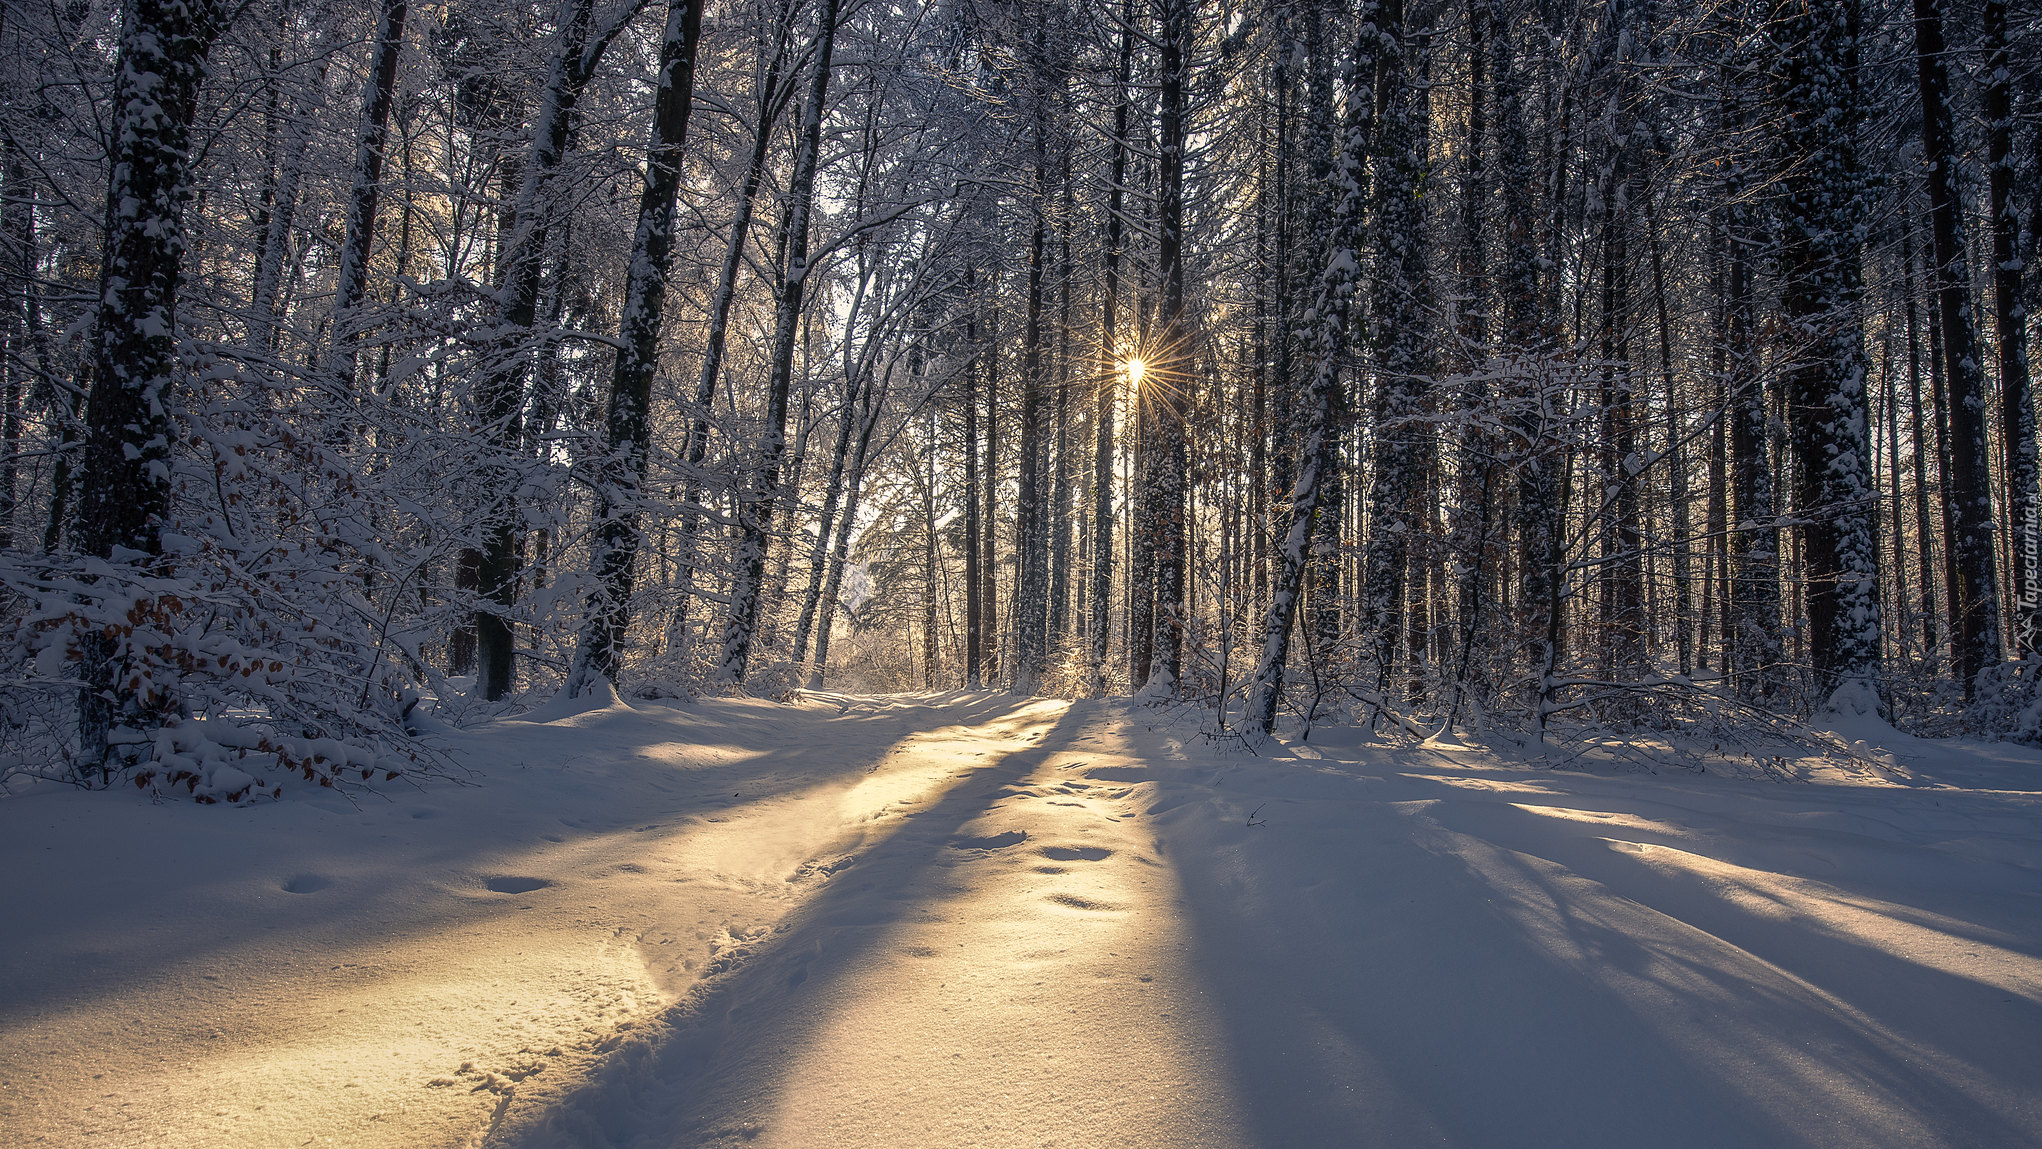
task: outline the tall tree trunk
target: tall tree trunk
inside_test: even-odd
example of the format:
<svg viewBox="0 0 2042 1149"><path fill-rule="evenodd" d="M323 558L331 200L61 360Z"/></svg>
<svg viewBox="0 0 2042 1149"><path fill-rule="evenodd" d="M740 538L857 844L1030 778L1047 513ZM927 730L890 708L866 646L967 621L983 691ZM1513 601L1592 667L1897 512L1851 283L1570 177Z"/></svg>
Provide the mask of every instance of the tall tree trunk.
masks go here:
<svg viewBox="0 0 2042 1149"><path fill-rule="evenodd" d="M1929 399L1933 415L1938 504L1942 521L1940 567L1943 572L1943 629L1947 635L1953 666L1956 662L1965 596L1965 576L1960 567L1960 538L1955 528L1956 516L1951 505L1954 487L1950 419L1950 392L1944 372L1942 302L1940 294L1931 288L1927 297L1929 340ZM1924 267L1925 276L1933 282L1933 268Z"/></svg>
<svg viewBox="0 0 2042 1149"><path fill-rule="evenodd" d="M642 488L648 471L651 423L651 387L657 364L687 128L692 108L694 69L702 17L702 0L671 0L663 33L646 170L625 293L605 424L605 451L596 468L595 533L591 566L596 580L588 599L575 662L563 692L568 698L586 694L599 678L615 686L619 677L622 650L629 626L640 534Z"/></svg>
<svg viewBox="0 0 2042 1149"><path fill-rule="evenodd" d="M967 267L964 289L963 346L967 359L962 372L962 415L963 490L961 496L964 530L964 574L966 597L966 619L964 685L967 690L983 689L983 597L981 584L982 530L980 496L978 390L979 367L983 357L976 320L976 267Z"/></svg>
<svg viewBox="0 0 2042 1149"><path fill-rule="evenodd" d="M997 499L1000 475L997 447L998 440L1000 323L997 305L997 280L989 286L986 331L988 341L981 345L980 361L984 370L986 397L983 429L984 459L983 473L984 505L981 521L983 554L980 564L980 602L983 655L990 663L986 681L1000 681L1002 676L1000 635L998 626Z"/></svg>
<svg viewBox="0 0 2042 1149"><path fill-rule="evenodd" d="M1648 199L1647 233L1659 340L1660 364L1665 390L1669 513L1672 538L1672 569L1677 670L1685 677L1694 669L1694 629L1692 537L1687 442L1674 358L1673 339L1660 224L1655 199Z"/></svg>
<svg viewBox="0 0 2042 1149"><path fill-rule="evenodd" d="M315 37L309 57L318 61L307 87L314 94L293 112L291 128L264 206L262 238L250 296L248 320L248 353L266 359L281 353L284 284L296 234L295 221L304 169L325 89L331 31L322 29Z"/></svg>
<svg viewBox="0 0 2042 1149"><path fill-rule="evenodd" d="M523 444L527 346L537 318L553 207L550 202L552 180L567 152L576 107L604 52L637 10L638 0L597 28L594 19L594 0L569 0L566 20L523 168L510 231L501 262L502 281L497 292L500 333L490 361L482 367L474 398L483 433L503 458L518 454ZM514 643L509 614L517 601L519 517L513 496L496 489L484 516L477 567L478 587L483 603L474 614L479 692L486 700L500 700L514 688Z"/></svg>
<svg viewBox="0 0 2042 1149"><path fill-rule="evenodd" d="M923 689L934 690L937 686L938 639L937 630L939 578L936 501L936 441L938 424L933 406L926 416L926 442L924 447L923 500L922 641Z"/></svg>
<svg viewBox="0 0 2042 1149"><path fill-rule="evenodd" d="M1456 260L1461 365L1469 374L1459 399L1464 410L1485 412L1491 408L1488 385L1477 370L1489 357L1484 222L1487 195L1486 138L1490 98L1488 80L1494 13L1490 0L1468 0L1468 104ZM1471 421L1454 430L1458 466L1451 523L1455 621L1451 695L1447 723L1456 721L1468 688L1473 652L1482 623L1484 584L1489 571L1489 532L1495 501L1491 489L1496 445Z"/></svg>
<svg viewBox="0 0 2042 1149"><path fill-rule="evenodd" d="M1071 400L1072 364L1071 355L1073 266L1071 232L1075 211L1070 149L1067 142L1061 158L1061 201L1057 215L1058 249L1057 279L1058 305L1054 408L1052 414L1055 463L1050 479L1047 635L1047 653L1060 654L1068 648L1071 631L1070 601L1073 582L1070 555L1073 528L1072 491L1076 475L1070 451L1076 438L1070 425L1075 416Z"/></svg>
<svg viewBox="0 0 2042 1149"><path fill-rule="evenodd" d="M1914 0L1914 23L1923 138L1930 201L1934 283L1940 302L1944 370L1950 394L1949 421L1952 443L1948 501L1962 591L1954 666L1968 699L1974 695L1980 674L2001 662L2000 609L1996 555L1993 543L1991 493L1985 472L1988 456L1984 388L1969 297L1971 281L1965 237L1953 109L1949 88L1941 0Z"/></svg>
<svg viewBox="0 0 2042 1149"><path fill-rule="evenodd" d="M1191 347L1193 337L1185 313L1184 220L1185 147L1188 128L1186 90L1194 45L1191 0L1163 0L1159 50L1160 92L1159 123L1158 271L1162 289L1161 339L1170 366L1157 388L1155 488L1158 512L1151 523L1155 571L1154 642L1151 684L1160 674L1172 695L1180 691L1187 610L1188 393L1198 375Z"/></svg>
<svg viewBox="0 0 2042 1149"><path fill-rule="evenodd" d="M766 547L776 503L781 499L781 466L786 450L786 425L796 339L807 285L811 207L839 7L838 0L821 0L810 84L803 110L802 130L788 187L788 206L782 230L787 254L777 299L765 422L760 458L741 497L739 548L718 676L724 683L742 687L763 608Z"/></svg>
<svg viewBox="0 0 2042 1149"><path fill-rule="evenodd" d="M1025 323L1022 350L1016 533L1017 579L1013 625L1016 637L1015 692L1032 695L1037 691L1047 652L1049 572L1048 507L1049 481L1045 472L1048 374L1044 361L1045 334L1042 315L1046 286L1049 201L1048 141L1050 112L1047 35L1039 25L1034 46L1034 90L1030 95L1033 174Z"/></svg>
<svg viewBox="0 0 2042 1149"><path fill-rule="evenodd" d="M1363 561L1360 624L1375 674L1374 685L1380 702L1388 700L1402 626L1408 561L1412 540L1422 527L1413 514L1414 493L1421 484L1425 439L1423 420L1431 382L1424 323L1429 306L1424 258L1425 220L1420 188L1427 161L1419 148L1408 52L1417 35L1406 23L1403 0L1383 0L1377 6L1380 35L1373 88L1378 120L1371 213L1378 268L1373 286L1373 337L1378 380L1374 412L1376 443L1373 482L1376 511Z"/></svg>
<svg viewBox="0 0 2042 1149"><path fill-rule="evenodd" d="M2016 166L2012 148L2014 109L2006 0L1986 0L1984 5L1985 97L1988 155L1988 208L1992 227L1995 325L2000 386L2001 440L2005 454L2006 504L2014 602L2009 605L2012 654L2021 658L2042 649L2042 529L2035 420L2027 342L2027 313L2023 292L2023 253L2019 250L2022 228L2015 196Z"/></svg>
<svg viewBox="0 0 2042 1149"><path fill-rule="evenodd" d="M375 40L375 51L363 105L351 195L336 282L329 349L323 381L341 400L352 396L355 388L356 345L360 335L358 310L365 297L368 265L373 243L388 131L408 5L407 0L383 0Z"/></svg>
<svg viewBox="0 0 2042 1149"><path fill-rule="evenodd" d="M1767 705L1776 700L1784 658L1780 636L1779 544L1768 443L1769 412L1756 348L1756 311L1753 262L1762 242L1755 212L1748 202L1751 184L1744 157L1733 155L1726 159L1723 193L1726 204L1727 273L1726 278L1727 389L1732 523L1728 538L1734 635L1731 646L1729 671L1740 697ZM1725 76L1725 128L1737 133L1748 129L1748 117L1734 86L1744 82L1741 73Z"/></svg>
<svg viewBox="0 0 2042 1149"><path fill-rule="evenodd" d="M1109 640L1114 545L1113 476L1116 399L1128 373L1126 366L1131 351L1122 345L1119 330L1124 191L1127 164L1131 74L1133 54L1134 0L1122 0L1120 33L1116 69L1112 153L1106 211L1101 332L1107 364L1100 374L1095 401L1095 423L1092 617L1090 621L1090 655L1094 694L1103 697L1108 689L1106 662Z"/></svg>
<svg viewBox="0 0 2042 1149"><path fill-rule="evenodd" d="M0 378L4 396L0 396L0 551L15 550L24 405L29 388L23 387L39 336L33 302L34 244L33 197L18 143L10 133L0 139L0 258L0 283L18 274L18 297L0 287ZM51 409L61 410L60 403L50 402ZM0 95L8 95L7 86L0 86Z"/></svg>
<svg viewBox="0 0 2042 1149"><path fill-rule="evenodd" d="M1933 519L1930 508L1929 455L1923 429L1923 411L1934 400L1924 378L1916 274L1914 213L1911 203L1904 202L1902 214L1901 250L1904 315L1910 386L1910 438L1913 462L1916 551L1921 590L1924 659L1932 663L1939 656L1938 615L1935 588L1940 567L1933 544Z"/></svg>
<svg viewBox="0 0 2042 1149"><path fill-rule="evenodd" d="M728 327L757 197L764 176L774 126L782 110L784 95L781 77L789 46L792 1L779 0L778 16L771 33L774 39L758 89L752 147L735 202L724 258L709 309L703 356L696 374L692 421L688 437L680 520L681 547L680 580L671 632L685 639L700 559L703 516L698 510L703 494L699 478L708 448L711 410L727 341Z"/></svg>
<svg viewBox="0 0 2042 1149"><path fill-rule="evenodd" d="M1811 660L1821 695L1838 699L1846 689L1866 693L1875 707L1881 645L1877 540L1878 501L1869 456L1861 253L1867 207L1855 136L1863 115L1856 68L1861 15L1857 0L1838 0L1826 5L1783 4L1775 40L1786 51L1773 80L1780 105L1803 113L1788 117L1781 131L1782 307L1796 340L1783 381L1794 440L1798 513L1801 520Z"/></svg>
<svg viewBox="0 0 2042 1149"><path fill-rule="evenodd" d="M836 536L821 602L815 638L815 653L807 685L809 689L821 689L828 665L828 653L844 570L848 564L850 539L856 525L871 440L883 407L884 388L869 387L846 484L845 508L836 530Z"/></svg>
<svg viewBox="0 0 2042 1149"><path fill-rule="evenodd" d="M1307 400L1303 462L1291 504L1290 521L1263 626L1262 646L1242 720L1242 733L1253 746L1269 737L1280 700L1289 641L1307 565L1314 522L1322 502L1321 476L1335 465L1333 425L1337 415L1340 366L1347 353L1350 330L1350 305L1361 277L1360 249L1366 238L1367 205L1365 187L1375 119L1373 103L1365 97L1351 100L1331 189L1337 197L1326 243L1327 263L1321 271L1311 334L1312 374ZM1380 50L1374 0L1368 0L1362 15L1363 32L1353 54L1346 79L1350 91L1364 92L1373 75L1376 52Z"/></svg>
<svg viewBox="0 0 2042 1149"><path fill-rule="evenodd" d="M816 615L821 599L821 588L828 564L829 546L842 497L844 473L849 463L849 451L854 428L861 422L864 393L872 384L869 372L847 374L845 396L831 471L818 521L817 536L811 554L810 580L796 627L793 660L798 664L807 660Z"/></svg>
<svg viewBox="0 0 2042 1149"><path fill-rule="evenodd" d="M1882 601L1892 602L1893 619L1887 622L1882 611L1882 629L1896 662L1904 661L1912 632L1911 621L1908 617L1911 599L1907 568L1907 551L1900 457L1898 390L1894 361L1893 340L1889 331L1880 339L1881 416L1875 425L1884 429L1888 491L1882 496L1891 515L1887 525L1893 597Z"/></svg>
<svg viewBox="0 0 2042 1149"><path fill-rule="evenodd" d="M156 566L170 509L171 393L179 367L176 311L185 247L184 211L190 192L190 137L211 46L223 29L227 10L222 0L126 0L122 15L109 138L113 141L100 278L101 289L90 354L91 377L77 538L80 552L102 558L136 557ZM85 631L79 713L80 759L88 773L105 773L109 754L108 735L115 722L146 727L175 712L177 703L163 684L140 689L121 666L130 653L101 627Z"/></svg>

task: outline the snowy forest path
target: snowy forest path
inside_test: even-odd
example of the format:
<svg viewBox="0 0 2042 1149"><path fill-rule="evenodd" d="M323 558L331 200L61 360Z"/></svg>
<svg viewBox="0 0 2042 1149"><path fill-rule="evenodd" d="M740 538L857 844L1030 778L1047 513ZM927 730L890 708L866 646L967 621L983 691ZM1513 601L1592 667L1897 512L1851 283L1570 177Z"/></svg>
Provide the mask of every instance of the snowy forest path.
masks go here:
<svg viewBox="0 0 2042 1149"><path fill-rule="evenodd" d="M1258 1149L1321 1145L2026 1146L2042 1134L2042 936L2033 917L2042 797L2010 785L2033 765L2010 751L1996 783L1979 747L1947 755L1966 780L1898 786L1876 779L1795 787L1753 780L1607 775L1530 769L1489 752L1364 744L1261 757L1206 744L1198 717L1110 702L1020 701L962 716L958 697L840 700L847 709L917 705L937 728L905 735L877 771L910 771L929 788L870 829L735 968L718 972L638 1051L499 1139L511 1146L1234 1146Z"/></svg>
<svg viewBox="0 0 2042 1149"><path fill-rule="evenodd" d="M945 769L953 785L850 853L825 861L830 879L685 1007L675 1027L554 1110L506 1131L500 1143L538 1146L566 1136L601 1144L810 1146L1247 1145L1225 1066L1224 1039L1199 972L1175 875L1146 824L1141 788L1118 778L1142 772L1121 707L1037 702L987 723L946 727L905 739L887 759Z"/></svg>
<svg viewBox="0 0 2042 1149"><path fill-rule="evenodd" d="M1295 1146L2034 1147L2042 1127L2042 753L2005 744L1933 743L1886 731L1885 768L1782 782L1709 773L1554 770L1489 749L1410 746L1324 726L1303 746L1259 756L1204 738L1210 711L956 692L607 706L529 714L446 735L476 784L347 796L323 790L233 811L78 791L0 802L0 871L33 876L0 889L0 1144L237 1148L330 1143L373 1149L719 1149L723 1147Z"/></svg>

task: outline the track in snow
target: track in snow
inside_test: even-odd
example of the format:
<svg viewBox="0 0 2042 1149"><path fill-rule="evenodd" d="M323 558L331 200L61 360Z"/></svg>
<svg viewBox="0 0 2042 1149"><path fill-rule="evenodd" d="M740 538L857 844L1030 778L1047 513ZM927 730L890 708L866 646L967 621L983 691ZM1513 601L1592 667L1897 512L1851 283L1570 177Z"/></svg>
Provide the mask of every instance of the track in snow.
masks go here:
<svg viewBox="0 0 2042 1149"><path fill-rule="evenodd" d="M1727 779L1563 774L1507 766L1484 754L1364 748L1350 762L1255 759L1184 744L1119 703L1041 704L908 739L888 759L948 779L851 853L738 967L709 982L660 1035L503 1143L659 1146L1486 1146L2022 1146L2042 1143L2042 802L2013 790L1792 787Z"/></svg>

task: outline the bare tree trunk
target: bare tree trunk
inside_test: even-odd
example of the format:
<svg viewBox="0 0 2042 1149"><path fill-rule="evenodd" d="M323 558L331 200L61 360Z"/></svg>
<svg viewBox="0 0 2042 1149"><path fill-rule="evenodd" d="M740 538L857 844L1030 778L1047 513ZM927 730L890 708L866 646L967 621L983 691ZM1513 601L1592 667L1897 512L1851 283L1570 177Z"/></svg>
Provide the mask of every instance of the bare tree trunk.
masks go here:
<svg viewBox="0 0 2042 1149"><path fill-rule="evenodd" d="M1769 412L1757 357L1753 263L1761 242L1754 211L1748 203L1749 177L1740 158L1731 156L1726 166L1727 246L1726 320L1732 520L1729 542L1734 628L1729 670L1739 695L1754 702L1771 703L1778 692L1784 655L1780 639L1779 532L1775 519L1772 472L1767 453ZM1748 119L1734 93L1726 97L1725 126L1731 130L1744 130ZM1723 81L1726 87L1742 82L1735 73Z"/></svg>
<svg viewBox="0 0 2042 1149"><path fill-rule="evenodd" d="M1188 429L1189 392L1199 374L1192 348L1193 336L1185 312L1184 221L1185 148L1188 129L1187 85L1193 48L1192 7L1190 0L1165 0L1161 8L1159 141L1158 270L1162 285L1161 333L1168 369L1157 389L1155 487L1158 511L1151 523L1155 569L1154 643L1151 684L1159 677L1173 696L1182 690L1182 658L1188 612Z"/></svg>
<svg viewBox="0 0 2042 1149"><path fill-rule="evenodd" d="M287 264L291 261L296 213L305 162L325 88L330 30L322 29L316 36L311 56L319 62L308 87L316 96L294 110L288 144L283 150L264 218L265 225L249 305L249 351L263 357L278 355L281 349L282 298Z"/></svg>
<svg viewBox="0 0 2042 1149"><path fill-rule="evenodd" d="M1096 427L1094 472L1092 617L1090 621L1090 652L1094 694L1103 697L1108 689L1106 662L1109 640L1113 577L1114 529L1113 498L1114 424L1119 389L1128 374L1126 364L1131 352L1122 346L1118 328L1124 222L1122 217L1127 164L1134 15L1134 0L1122 0L1113 125L1113 151L1109 171L1101 331L1108 364L1099 377L1095 406Z"/></svg>
<svg viewBox="0 0 2042 1149"><path fill-rule="evenodd" d="M2027 341L2027 314L2023 292L2023 257L2019 249L2022 228L2015 196L2016 166L2012 151L2014 116L2006 0L1987 0L1984 5L1985 89L1988 153L1988 208L1992 227L1995 326L2000 387L2001 439L2005 453L2006 502L2014 600L2009 606L2012 654L2019 659L2042 649L2042 533L2036 431Z"/></svg>
<svg viewBox="0 0 2042 1149"><path fill-rule="evenodd" d="M1820 695L1837 700L1846 689L1865 693L1876 706L1881 643L1877 540L1877 496L1871 473L1861 277L1862 222L1870 213L1854 137L1863 116L1856 69L1861 12L1855 0L1820 6L1789 6L1775 39L1786 51L1773 80L1782 105L1821 113L1793 117L1782 130L1786 164L1782 177L1782 306L1799 344L1783 381L1793 436L1809 628L1809 650Z"/></svg>
<svg viewBox="0 0 2042 1149"><path fill-rule="evenodd" d="M1379 379L1374 413L1377 442L1373 481L1377 509L1364 558L1360 605L1362 633L1369 644L1378 697L1388 699L1401 627L1410 541L1420 528L1412 513L1413 493L1420 483L1425 431L1422 422L1430 378L1424 327L1428 306L1424 260L1424 210L1419 190L1427 159L1419 149L1408 52L1415 37L1406 25L1403 0L1381 0L1376 21L1381 37L1375 58L1374 96L1379 120L1372 197L1373 246L1381 253L1374 288L1375 358Z"/></svg>
<svg viewBox="0 0 2042 1149"><path fill-rule="evenodd" d="M159 559L169 510L172 388L178 372L177 303L185 244L184 212L190 192L190 136L211 47L227 17L223 0L126 0L122 16L109 137L113 142L100 281L104 286L94 326L77 544L82 553L101 558L136 557L153 567ZM105 629L88 627L83 641L79 714L80 760L89 774L108 769L108 734L116 722L147 728L176 711L177 701L163 684L140 690L121 669L129 654Z"/></svg>
<svg viewBox="0 0 2042 1149"><path fill-rule="evenodd" d="M983 470L984 506L981 522L983 555L980 565L980 601L983 656L991 662L991 671L986 675L988 682L1002 679L1000 631L998 625L997 498L1000 476L997 448L999 420L999 389L998 382L1000 323L997 305L988 306L986 331L989 341L982 346L980 360L984 369L986 400L983 437L985 457ZM989 288L988 295L996 301L998 292L996 283Z"/></svg>
<svg viewBox="0 0 2042 1149"><path fill-rule="evenodd" d="M1941 0L1913 0L1924 151L1928 164L1934 281L1940 300L1944 369L1950 393L1949 415L1952 443L1948 502L1962 588L1954 668L1968 698L1974 695L1980 674L2002 661L1997 565L1993 541L1990 485L1985 474L1988 449L1984 411L1985 397L1969 300L1971 278L1965 239L1952 102L1949 90Z"/></svg>
<svg viewBox="0 0 2042 1149"><path fill-rule="evenodd" d="M1015 692L1032 695L1038 690L1047 650L1049 574L1048 505L1049 483L1044 466L1049 410L1045 403L1048 380L1044 361L1043 305L1046 286L1049 199L1048 144L1050 114L1047 33L1039 25L1034 46L1031 128L1034 169L1027 277L1026 315L1022 348L1016 543L1018 571L1014 625L1016 636Z"/></svg>
<svg viewBox="0 0 2042 1149"><path fill-rule="evenodd" d="M740 541L718 679L732 686L743 686L763 607L765 559L771 521L781 493L781 463L786 451L786 424L796 338L807 285L810 214L837 22L838 0L821 0L812 72L788 193L788 205L783 227L787 256L779 287L761 456L740 499Z"/></svg>
<svg viewBox="0 0 2042 1149"><path fill-rule="evenodd" d="M364 101L351 195L336 282L328 360L322 373L338 399L353 396L356 370L356 344L360 336L358 310L365 296L368 264L372 248L389 123L408 7L407 0L383 0L376 34L375 51Z"/></svg>
<svg viewBox="0 0 2042 1149"><path fill-rule="evenodd" d="M1655 198L1648 199L1647 231L1659 341L1660 364L1665 390L1669 513L1672 538L1671 560L1676 666L1682 676L1690 675L1694 667L1694 630L1692 536L1689 500L1689 474L1684 415L1675 367L1671 321L1659 218Z"/></svg>
<svg viewBox="0 0 2042 1149"><path fill-rule="evenodd" d="M936 502L936 445L937 421L933 407L926 417L927 440L924 447L923 501L923 537L922 640L923 686L926 691L937 688L938 639L937 634L937 600L939 585Z"/></svg>
<svg viewBox="0 0 2042 1149"><path fill-rule="evenodd" d="M702 0L671 0L662 40L650 143L624 300L605 425L606 451L598 465L592 569L597 581L588 599L575 663L562 693L568 698L586 694L599 678L613 685L618 682L622 650L629 627L640 534L641 497L649 463L651 386L657 364L687 128L692 109L694 71L702 17Z"/></svg>
<svg viewBox="0 0 2042 1149"><path fill-rule="evenodd" d="M1057 283L1058 297L1056 380L1052 417L1055 463L1050 479L1047 641L1046 652L1057 655L1068 647L1071 633L1071 595L1073 584L1070 555L1074 522L1071 505L1075 472L1070 452L1075 438L1071 425L1074 415L1071 399L1071 319L1073 267L1070 229L1075 213L1070 151L1067 144L1061 157L1061 202L1057 217L1058 245Z"/></svg>
<svg viewBox="0 0 2042 1149"><path fill-rule="evenodd" d="M964 684L969 691L982 689L983 625L982 556L979 453L978 376L982 355L976 317L976 268L967 268L963 292L964 308L963 343L968 357L963 371L962 417L963 489L961 496L964 526L964 574L966 597L966 622Z"/></svg>
<svg viewBox="0 0 2042 1149"><path fill-rule="evenodd" d="M1934 399L1932 390L1925 389L1919 326L1914 239L1914 217L1911 202L1903 201L1901 241L1902 285L1910 387L1910 436L1913 461L1917 560L1921 586L1924 660L1936 661L1940 645L1935 585L1940 567L1933 544L1933 518L1930 508L1929 455L1923 429L1923 411Z"/></svg>
<svg viewBox="0 0 2042 1149"><path fill-rule="evenodd" d="M861 401L865 387L871 386L869 375L861 373L846 380L847 387L831 471L818 521L817 536L812 550L810 580L796 628L793 658L797 664L806 661L817 609L821 598L821 588L828 562L829 546L842 496L844 475L854 428L861 419Z"/></svg>
<svg viewBox="0 0 2042 1149"><path fill-rule="evenodd" d="M828 652L843 575L847 562L851 535L855 527L861 498L871 439L883 407L884 389L875 387L869 390L847 480L844 513L838 525L821 603L815 638L815 654L807 684L809 689L821 689L828 665Z"/></svg>
<svg viewBox="0 0 2042 1149"><path fill-rule="evenodd" d="M1366 237L1367 210L1365 184L1375 122L1374 107L1368 98L1352 100L1330 191L1338 197L1326 242L1327 262L1320 275L1312 335L1312 373L1303 432L1304 451L1292 501L1290 521L1263 626L1262 647L1242 719L1242 733L1253 745L1269 737L1280 700L1289 641L1310 555L1309 545L1322 500L1321 475L1336 465L1333 424L1337 414L1340 366L1347 351L1350 328L1349 307L1361 275L1360 248ZM1381 46L1370 18L1376 5L1372 0L1363 14L1364 32L1354 51L1346 78L1351 91L1365 90L1375 68L1375 55Z"/></svg>
<svg viewBox="0 0 2042 1149"><path fill-rule="evenodd" d="M518 454L523 442L527 344L537 318L553 205L549 202L552 180L568 149L575 107L608 46L629 22L642 0L636 0L598 29L594 23L594 0L568 0L569 9L524 166L512 226L501 263L502 281L497 292L501 334L474 393L483 434L504 457ZM514 641L509 616L518 596L518 514L514 498L498 490L484 515L477 573L483 604L474 614L479 692L486 700L500 700L513 689Z"/></svg>
<svg viewBox="0 0 2042 1149"><path fill-rule="evenodd" d="M751 220L768 158L773 126L778 120L784 98L781 77L787 53L792 9L791 0L779 0L779 13L772 32L774 40L758 90L752 148L736 199L723 263L710 305L703 357L697 372L691 429L688 438L680 525L681 543L680 584L670 633L685 636L699 566L703 525L699 507L703 494L698 476L708 450L709 416L721 370L738 275L743 265Z"/></svg>

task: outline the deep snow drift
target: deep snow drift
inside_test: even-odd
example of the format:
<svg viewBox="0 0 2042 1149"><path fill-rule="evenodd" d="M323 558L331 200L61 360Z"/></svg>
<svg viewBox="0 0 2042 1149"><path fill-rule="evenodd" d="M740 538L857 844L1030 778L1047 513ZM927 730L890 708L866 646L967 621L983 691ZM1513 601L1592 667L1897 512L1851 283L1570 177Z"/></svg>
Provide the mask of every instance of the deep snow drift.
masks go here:
<svg viewBox="0 0 2042 1149"><path fill-rule="evenodd" d="M1 803L0 1144L151 1146L589 1146L2036 1145L2042 1129L2042 756L2015 748L1878 737L1893 768L1787 783L1695 775L1540 770L1479 750L1320 745L1265 759L1207 745L1193 720L1112 704L951 695L607 707L450 736L473 783L221 809L44 789Z"/></svg>

